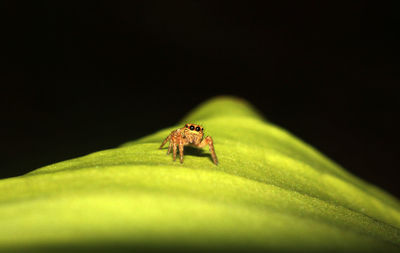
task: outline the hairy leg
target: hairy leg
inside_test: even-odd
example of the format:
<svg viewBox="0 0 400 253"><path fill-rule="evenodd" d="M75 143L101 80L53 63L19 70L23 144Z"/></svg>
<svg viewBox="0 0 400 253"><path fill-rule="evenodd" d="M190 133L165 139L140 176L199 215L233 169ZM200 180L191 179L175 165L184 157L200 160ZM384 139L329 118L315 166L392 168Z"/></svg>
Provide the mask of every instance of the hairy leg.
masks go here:
<svg viewBox="0 0 400 253"><path fill-rule="evenodd" d="M173 142L173 160L175 161L176 160L177 146L175 142Z"/></svg>
<svg viewBox="0 0 400 253"><path fill-rule="evenodd" d="M168 141L171 139L171 135L167 136L165 140L164 140L159 148L161 149L166 143Z"/></svg>
<svg viewBox="0 0 400 253"><path fill-rule="evenodd" d="M172 142L170 141L167 153L167 155L169 155L171 151L172 147Z"/></svg>
<svg viewBox="0 0 400 253"><path fill-rule="evenodd" d="M209 136L208 136L204 139L203 139L201 143L196 146L200 148L201 148L207 145L209 145L209 149L212 157L213 162L217 165L218 164L218 160L215 151L212 138Z"/></svg>
<svg viewBox="0 0 400 253"><path fill-rule="evenodd" d="M183 163L183 156L184 146L181 140L179 143L179 150L180 158L180 162Z"/></svg>

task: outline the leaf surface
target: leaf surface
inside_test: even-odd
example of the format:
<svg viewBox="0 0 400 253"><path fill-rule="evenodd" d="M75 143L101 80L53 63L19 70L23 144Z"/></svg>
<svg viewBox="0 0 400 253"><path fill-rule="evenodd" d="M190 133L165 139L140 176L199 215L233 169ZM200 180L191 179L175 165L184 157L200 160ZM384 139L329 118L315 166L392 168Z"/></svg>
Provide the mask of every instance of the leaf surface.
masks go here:
<svg viewBox="0 0 400 253"><path fill-rule="evenodd" d="M113 149L106 150L41 168L23 176L0 180L0 250L26 252L30 250L58 251L87 250L104 250L121 251L134 249L209 250L267 250L281 252L293 251L400 252L400 205L397 199L352 175L316 150L286 131L268 122L246 101L230 97L219 97L207 101L191 112L177 125ZM163 140L171 131L188 122L200 124L205 128L206 134L213 137L220 165L214 166L207 148L200 150L187 147L185 151L184 163L173 162L171 155L165 155L167 149L157 149Z"/></svg>

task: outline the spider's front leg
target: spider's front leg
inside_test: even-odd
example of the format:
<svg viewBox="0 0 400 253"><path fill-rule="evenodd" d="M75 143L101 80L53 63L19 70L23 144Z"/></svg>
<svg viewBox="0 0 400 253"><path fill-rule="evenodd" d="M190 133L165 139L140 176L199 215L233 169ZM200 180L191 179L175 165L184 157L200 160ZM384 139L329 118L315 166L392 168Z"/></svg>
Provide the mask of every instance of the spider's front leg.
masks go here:
<svg viewBox="0 0 400 253"><path fill-rule="evenodd" d="M218 165L218 160L215 151L212 138L209 136L206 137L206 138L202 140L200 144L197 145L197 147L201 148L207 145L209 145L209 149L214 163L216 165Z"/></svg>
<svg viewBox="0 0 400 253"><path fill-rule="evenodd" d="M177 148L179 149L180 161L182 164L183 162L183 152L184 146L183 142L182 137L178 136L177 137L173 137L171 141L172 142L173 150L173 158L174 162L176 160Z"/></svg>

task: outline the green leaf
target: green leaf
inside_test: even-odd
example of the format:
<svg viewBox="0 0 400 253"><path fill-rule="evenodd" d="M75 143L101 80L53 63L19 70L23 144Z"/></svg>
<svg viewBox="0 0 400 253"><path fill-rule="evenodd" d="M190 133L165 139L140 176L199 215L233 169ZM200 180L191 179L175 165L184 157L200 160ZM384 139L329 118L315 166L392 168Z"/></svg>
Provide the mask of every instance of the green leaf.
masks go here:
<svg viewBox="0 0 400 253"><path fill-rule="evenodd" d="M239 250L304 251L326 251L367 252L386 251L400 252L400 204L396 199L379 189L355 177L311 147L284 130L268 122L245 101L229 97L218 97L203 104L193 111L179 124L117 148L98 152L82 157L44 167L20 177L0 180L0 251L12 251L45 250L49 251L98 250L162 249L181 250ZM173 130L182 126L185 122L198 123L205 128L206 134L213 137L219 162L218 166L213 164L207 148L202 150L185 148L184 164L173 162L171 155L166 156L166 149L158 149L163 139Z"/></svg>

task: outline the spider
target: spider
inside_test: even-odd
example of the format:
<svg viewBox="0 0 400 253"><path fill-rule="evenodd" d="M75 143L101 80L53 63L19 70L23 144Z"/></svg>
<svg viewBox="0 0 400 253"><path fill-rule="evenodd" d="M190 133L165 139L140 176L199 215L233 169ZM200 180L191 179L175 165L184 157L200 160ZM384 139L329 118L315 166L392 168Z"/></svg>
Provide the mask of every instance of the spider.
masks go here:
<svg viewBox="0 0 400 253"><path fill-rule="evenodd" d="M215 152L212 139L209 135L203 140L203 129L200 125L192 124L187 124L182 128L177 129L171 132L161 144L160 149L165 145L168 140L169 144L167 155L169 155L172 147L173 151L173 160L176 161L177 146L178 144L180 157L180 162L183 163L183 154L184 146L187 145L193 146L199 148L209 145L209 149L211 153L212 159L216 166L218 162Z"/></svg>

